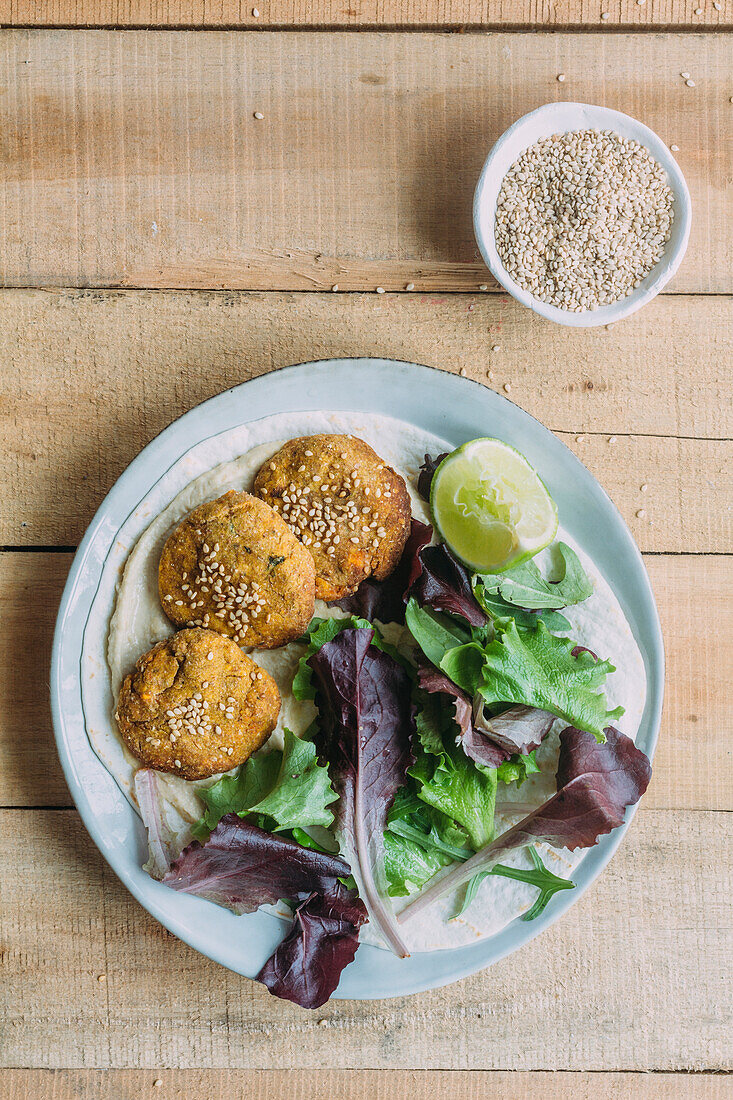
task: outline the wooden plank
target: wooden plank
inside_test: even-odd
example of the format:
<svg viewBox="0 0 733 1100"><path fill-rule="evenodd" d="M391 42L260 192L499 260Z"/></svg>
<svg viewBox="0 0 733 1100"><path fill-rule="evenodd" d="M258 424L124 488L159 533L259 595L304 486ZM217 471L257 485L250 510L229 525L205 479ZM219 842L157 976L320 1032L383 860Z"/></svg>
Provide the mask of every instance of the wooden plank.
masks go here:
<svg viewBox="0 0 733 1100"><path fill-rule="evenodd" d="M0 44L1 134L4 168L0 189L0 280L3 285L41 285L276 288L283 289L399 289L413 281L419 289L471 289L488 280L475 246L471 221L471 192L494 139L520 114L555 98L608 104L643 119L669 143L677 143L695 209L689 252L671 287L680 292L733 290L733 221L728 180L733 118L729 97L729 40L726 35L489 35L309 33L6 31ZM688 89L679 72L692 72L697 86Z"/></svg>
<svg viewBox="0 0 733 1100"><path fill-rule="evenodd" d="M375 1002L334 1002L313 1014L271 997L264 988L214 965L169 935L131 898L96 852L73 811L1 811L4 978L1 992L4 1027L2 1065L75 1068L109 1067L155 1070L160 1068L361 1069L725 1070L730 1068L731 1003L729 993L733 976L731 837L726 814L640 810L622 847L598 882L559 923L526 950L452 986L415 996Z"/></svg>
<svg viewBox="0 0 733 1100"><path fill-rule="evenodd" d="M647 556L646 563L658 601L667 650L667 685L664 712L652 783L645 798L645 806L666 809L733 809L733 771L730 746L733 741L733 725L727 687L733 680L733 649L722 642L733 628L733 597L730 584L731 558ZM28 675L28 654L32 652L38 668L46 669L56 611L71 558L68 554L40 553L0 554L0 806L71 806L71 801L57 759L52 736L47 690L40 690L38 677Z"/></svg>
<svg viewBox="0 0 733 1100"><path fill-rule="evenodd" d="M432 1100L437 1094L441 1100L515 1100L564 1100L571 1093L575 1100L699 1100L722 1100L733 1095L733 1078L720 1075L605 1073L549 1073L486 1071L411 1071L373 1070L359 1071L241 1070L0 1070L0 1094L8 1100L97 1100L147 1100L151 1097L189 1096L217 1100L362 1100Z"/></svg>
<svg viewBox="0 0 733 1100"><path fill-rule="evenodd" d="M719 29L730 24L730 14L721 3L718 11L711 0L641 0L606 0L602 3L589 0L367 0L345 4L337 0L260 0L259 9L241 0L209 0L204 5L187 0L171 0L163 5L154 0L47 0L40 6L36 0L4 0L0 22L7 26L246 28L307 27L392 28L561 28L606 29L617 27L640 29L673 27L698 30Z"/></svg>
<svg viewBox="0 0 733 1100"><path fill-rule="evenodd" d="M0 354L7 366L0 380L0 445L7 456L8 484L0 502L0 543L7 545L75 545L105 493L142 446L173 419L196 403L241 381L292 362L346 355L390 355L459 371L504 393L561 434L602 482L624 514L643 550L661 552L725 552L733 548L725 468L731 453L730 356L732 301L724 297L663 297L623 324L585 334L544 323L505 297L478 294L470 296L113 292L8 291L0 295Z"/></svg>

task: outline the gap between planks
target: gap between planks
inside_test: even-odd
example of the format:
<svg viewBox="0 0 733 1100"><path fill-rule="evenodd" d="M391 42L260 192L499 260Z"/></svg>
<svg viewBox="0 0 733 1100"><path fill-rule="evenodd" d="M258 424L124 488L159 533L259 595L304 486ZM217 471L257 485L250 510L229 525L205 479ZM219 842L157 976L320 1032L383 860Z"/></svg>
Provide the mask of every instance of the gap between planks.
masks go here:
<svg viewBox="0 0 733 1100"><path fill-rule="evenodd" d="M667 142L677 144L695 209L689 250L672 286L679 292L728 292L733 289L733 221L728 180L733 128L729 83L729 39L725 34L477 35L282 32L26 31L0 30L0 85L5 88L2 135L4 173L0 188L0 281L4 286L51 285L329 289L334 283L347 289L402 288L410 281L425 290L467 289L488 281L472 234L472 193L486 154L501 132L522 113L556 98L607 104L644 120ZM690 70L697 86L689 89L679 73Z"/></svg>
<svg viewBox="0 0 733 1100"><path fill-rule="evenodd" d="M0 811L0 886L3 898L2 1062L12 1065L142 1068L227 1066L233 1068L367 1068L723 1071L730 1068L732 955L730 833L726 814L640 809L620 849L595 884L556 925L544 932L531 946L458 983L418 995L374 1002L334 1001L312 1015L270 996L263 988L210 962L171 936L147 914L117 880L89 839L75 812Z"/></svg>
<svg viewBox="0 0 733 1100"><path fill-rule="evenodd" d="M536 1071L532 1072L473 1071L325 1070L40 1070L0 1070L0 1093L4 1100L116 1100L167 1100L171 1097L189 1096L202 1100L366 1100L472 1100L565 1100L569 1094L576 1100L720 1100L733 1096L733 1079L720 1075L655 1072L640 1073Z"/></svg>
<svg viewBox="0 0 733 1100"><path fill-rule="evenodd" d="M646 808L692 810L733 809L733 729L726 688L733 680L733 647L720 644L733 627L733 600L729 583L731 559L727 557L657 556L645 559L659 608L667 651L666 696L652 782L643 803ZM47 691L38 689L38 678L28 676L26 655L32 651L39 666L47 670L56 611L70 563L68 554L18 554L0 555L0 803L23 808L53 803L61 807L72 805L55 752Z"/></svg>
<svg viewBox="0 0 733 1100"><path fill-rule="evenodd" d="M34 0L5 0L0 20L6 26L150 28L237 29L342 29L459 30L463 31L501 29L525 30L576 29L606 33L614 29L703 31L723 28L730 22L724 4L718 12L709 0L648 0L640 5L634 0L566 0L557 4L542 0L361 0L347 4L340 0L209 0L204 5L187 0L171 0L163 6L156 0L127 0L122 6L118 0L49 0L41 6ZM603 10L609 18L600 19Z"/></svg>
<svg viewBox="0 0 733 1100"><path fill-rule="evenodd" d="M8 366L0 381L0 445L6 455L8 488L0 501L0 539L5 546L75 544L107 490L144 445L176 417L212 395L287 364L316 359L386 355L460 372L507 396L555 430L597 476L622 511L643 551L723 553L733 550L726 472L732 454L733 412L728 396L730 385L729 351L733 334L733 300L727 296L661 297L620 325L581 332L548 324L503 295L350 295L243 292L0 290L0 356Z"/></svg>

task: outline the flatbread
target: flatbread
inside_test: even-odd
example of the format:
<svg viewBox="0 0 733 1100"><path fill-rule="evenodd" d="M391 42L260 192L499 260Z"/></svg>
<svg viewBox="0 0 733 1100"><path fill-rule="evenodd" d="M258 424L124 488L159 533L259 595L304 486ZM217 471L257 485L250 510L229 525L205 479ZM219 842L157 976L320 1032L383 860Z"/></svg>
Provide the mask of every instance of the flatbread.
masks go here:
<svg viewBox="0 0 733 1100"><path fill-rule="evenodd" d="M158 563L163 545L173 529L194 507L231 489L250 490L259 467L290 437L320 433L357 434L404 477L410 493L414 518L429 523L427 508L417 491L417 477L425 454L453 450L452 445L405 422L371 414L308 412L270 416L201 442L179 460L149 492L122 528L114 549L117 560L125 557L109 628L107 652L113 700L138 657L175 630L160 607L157 584ZM612 661L617 670L607 680L607 696L612 707L621 704L627 711L620 725L627 735L635 739L644 707L646 683L643 659L619 603L588 557L563 529L557 534L577 551L595 590L585 602L563 612L572 624L572 635L577 641ZM530 907L537 893L531 886L494 876L485 880L472 904L460 919L451 919L459 906L461 892L447 896L401 929L409 949L414 952L458 947L493 934ZM316 715L313 703L294 700L289 689L303 646L293 643L277 650L250 650L252 657L272 674L280 688L283 704L277 728L261 753L281 746L284 726L302 735ZM499 788L504 812L497 812L497 828L501 832L525 813L511 813L510 802L537 805L554 793L559 731L567 724L559 720L537 753L542 772L529 778L518 791L511 785ZM199 787L216 781L216 777L195 784L160 773L160 790L166 801L165 818L183 846L190 838L190 825L202 815ZM119 739L111 707L108 725L89 730L92 747L135 806L133 778L139 764ZM539 847L546 862L556 874L568 876L585 854ZM326 617L344 614L317 601L316 615ZM362 931L362 940L383 946L368 924ZM531 865L521 853L505 860L518 867ZM391 626L386 632L390 641L398 642L402 628ZM398 910L407 900L398 899L394 905Z"/></svg>

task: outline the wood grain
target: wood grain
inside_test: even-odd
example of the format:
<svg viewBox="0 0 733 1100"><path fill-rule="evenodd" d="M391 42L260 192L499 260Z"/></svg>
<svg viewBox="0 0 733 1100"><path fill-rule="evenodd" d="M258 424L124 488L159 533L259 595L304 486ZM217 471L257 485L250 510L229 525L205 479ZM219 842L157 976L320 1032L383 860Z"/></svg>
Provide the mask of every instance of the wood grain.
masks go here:
<svg viewBox="0 0 733 1100"><path fill-rule="evenodd" d="M624 324L588 333L562 329L534 318L512 301L499 296L380 295L6 291L0 295L0 355L7 366L0 379L0 444L6 456L7 489L0 499L0 543L7 545L75 545L107 490L144 444L183 411L223 389L288 363L344 355L387 355L459 371L502 392L509 385L511 398L558 432L592 470L623 512L643 550L661 552L727 552L733 548L725 470L731 459L730 348L733 311L728 297L662 297Z"/></svg>
<svg viewBox="0 0 733 1100"><path fill-rule="evenodd" d="M0 22L10 26L69 26L222 28L308 27L491 28L576 28L606 30L612 27L650 28L673 27L701 30L717 29L730 24L730 15L723 4L718 12L711 2L700 0L646 0L640 5L637 0L554 0L373 0L353 0L348 4L335 0L258 0L258 8L249 0L209 0L204 4L186 0L172 0L162 5L156 0L43 0L4 0ZM609 18L600 19L603 11Z"/></svg>
<svg viewBox="0 0 733 1100"><path fill-rule="evenodd" d="M643 804L657 808L733 810L733 722L727 688L733 680L733 649L722 642L733 629L733 598L730 584L731 558L682 556L648 556L646 563L658 601L667 650L667 689L660 740L654 764L654 777ZM9 553L0 555L0 806L71 806L71 799L62 776L53 741L46 684L51 638L58 603L71 558L69 554ZM28 676L28 655L32 653L40 675Z"/></svg>
<svg viewBox="0 0 733 1100"><path fill-rule="evenodd" d="M642 118L668 142L680 145L679 160L689 182L695 214L688 255L670 287L683 292L727 292L733 289L733 220L728 179L733 117L728 94L730 40L724 35L485 35L308 33L28 31L0 31L0 146L4 168L0 185L0 282L7 286L63 285L296 289L401 289L410 281L420 289L471 289L488 280L472 238L471 197L482 164L496 137L519 115L553 98L607 104ZM688 89L679 72L693 72L697 87Z"/></svg>
<svg viewBox="0 0 733 1100"><path fill-rule="evenodd" d="M728 995L733 978L731 834L724 814L641 809L619 851L597 883L562 920L525 950L459 983L417 996L372 1002L333 1002L313 1015L270 996L264 988L214 965L169 935L129 895L97 853L73 811L0 811L4 963L2 1064L13 1066L158 1069L164 1067L279 1069L381 1068L406 1069L724 1070L730 1067L731 1002Z"/></svg>
<svg viewBox="0 0 733 1100"><path fill-rule="evenodd" d="M535 1100L564 1100L569 1094L576 1100L720 1100L733 1095L733 1078L719 1075L704 1075L556 1072L550 1074L492 1071L378 1071L228 1070L150 1070L0 1070L0 1094L6 1100L109 1100L166 1100L170 1097L194 1097L203 1100L380 1100L452 1100Z"/></svg>

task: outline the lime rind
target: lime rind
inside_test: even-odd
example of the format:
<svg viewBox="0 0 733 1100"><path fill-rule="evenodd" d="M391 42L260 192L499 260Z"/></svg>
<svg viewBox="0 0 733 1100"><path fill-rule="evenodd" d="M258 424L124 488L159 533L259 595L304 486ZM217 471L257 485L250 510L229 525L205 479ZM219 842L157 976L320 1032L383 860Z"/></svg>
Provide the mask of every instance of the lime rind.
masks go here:
<svg viewBox="0 0 733 1100"><path fill-rule="evenodd" d="M445 458L434 474L431 489L430 503L436 529L457 557L475 572L501 572L537 554L553 541L558 527L557 508L541 478L523 455L504 441L485 436L465 444Z"/></svg>

